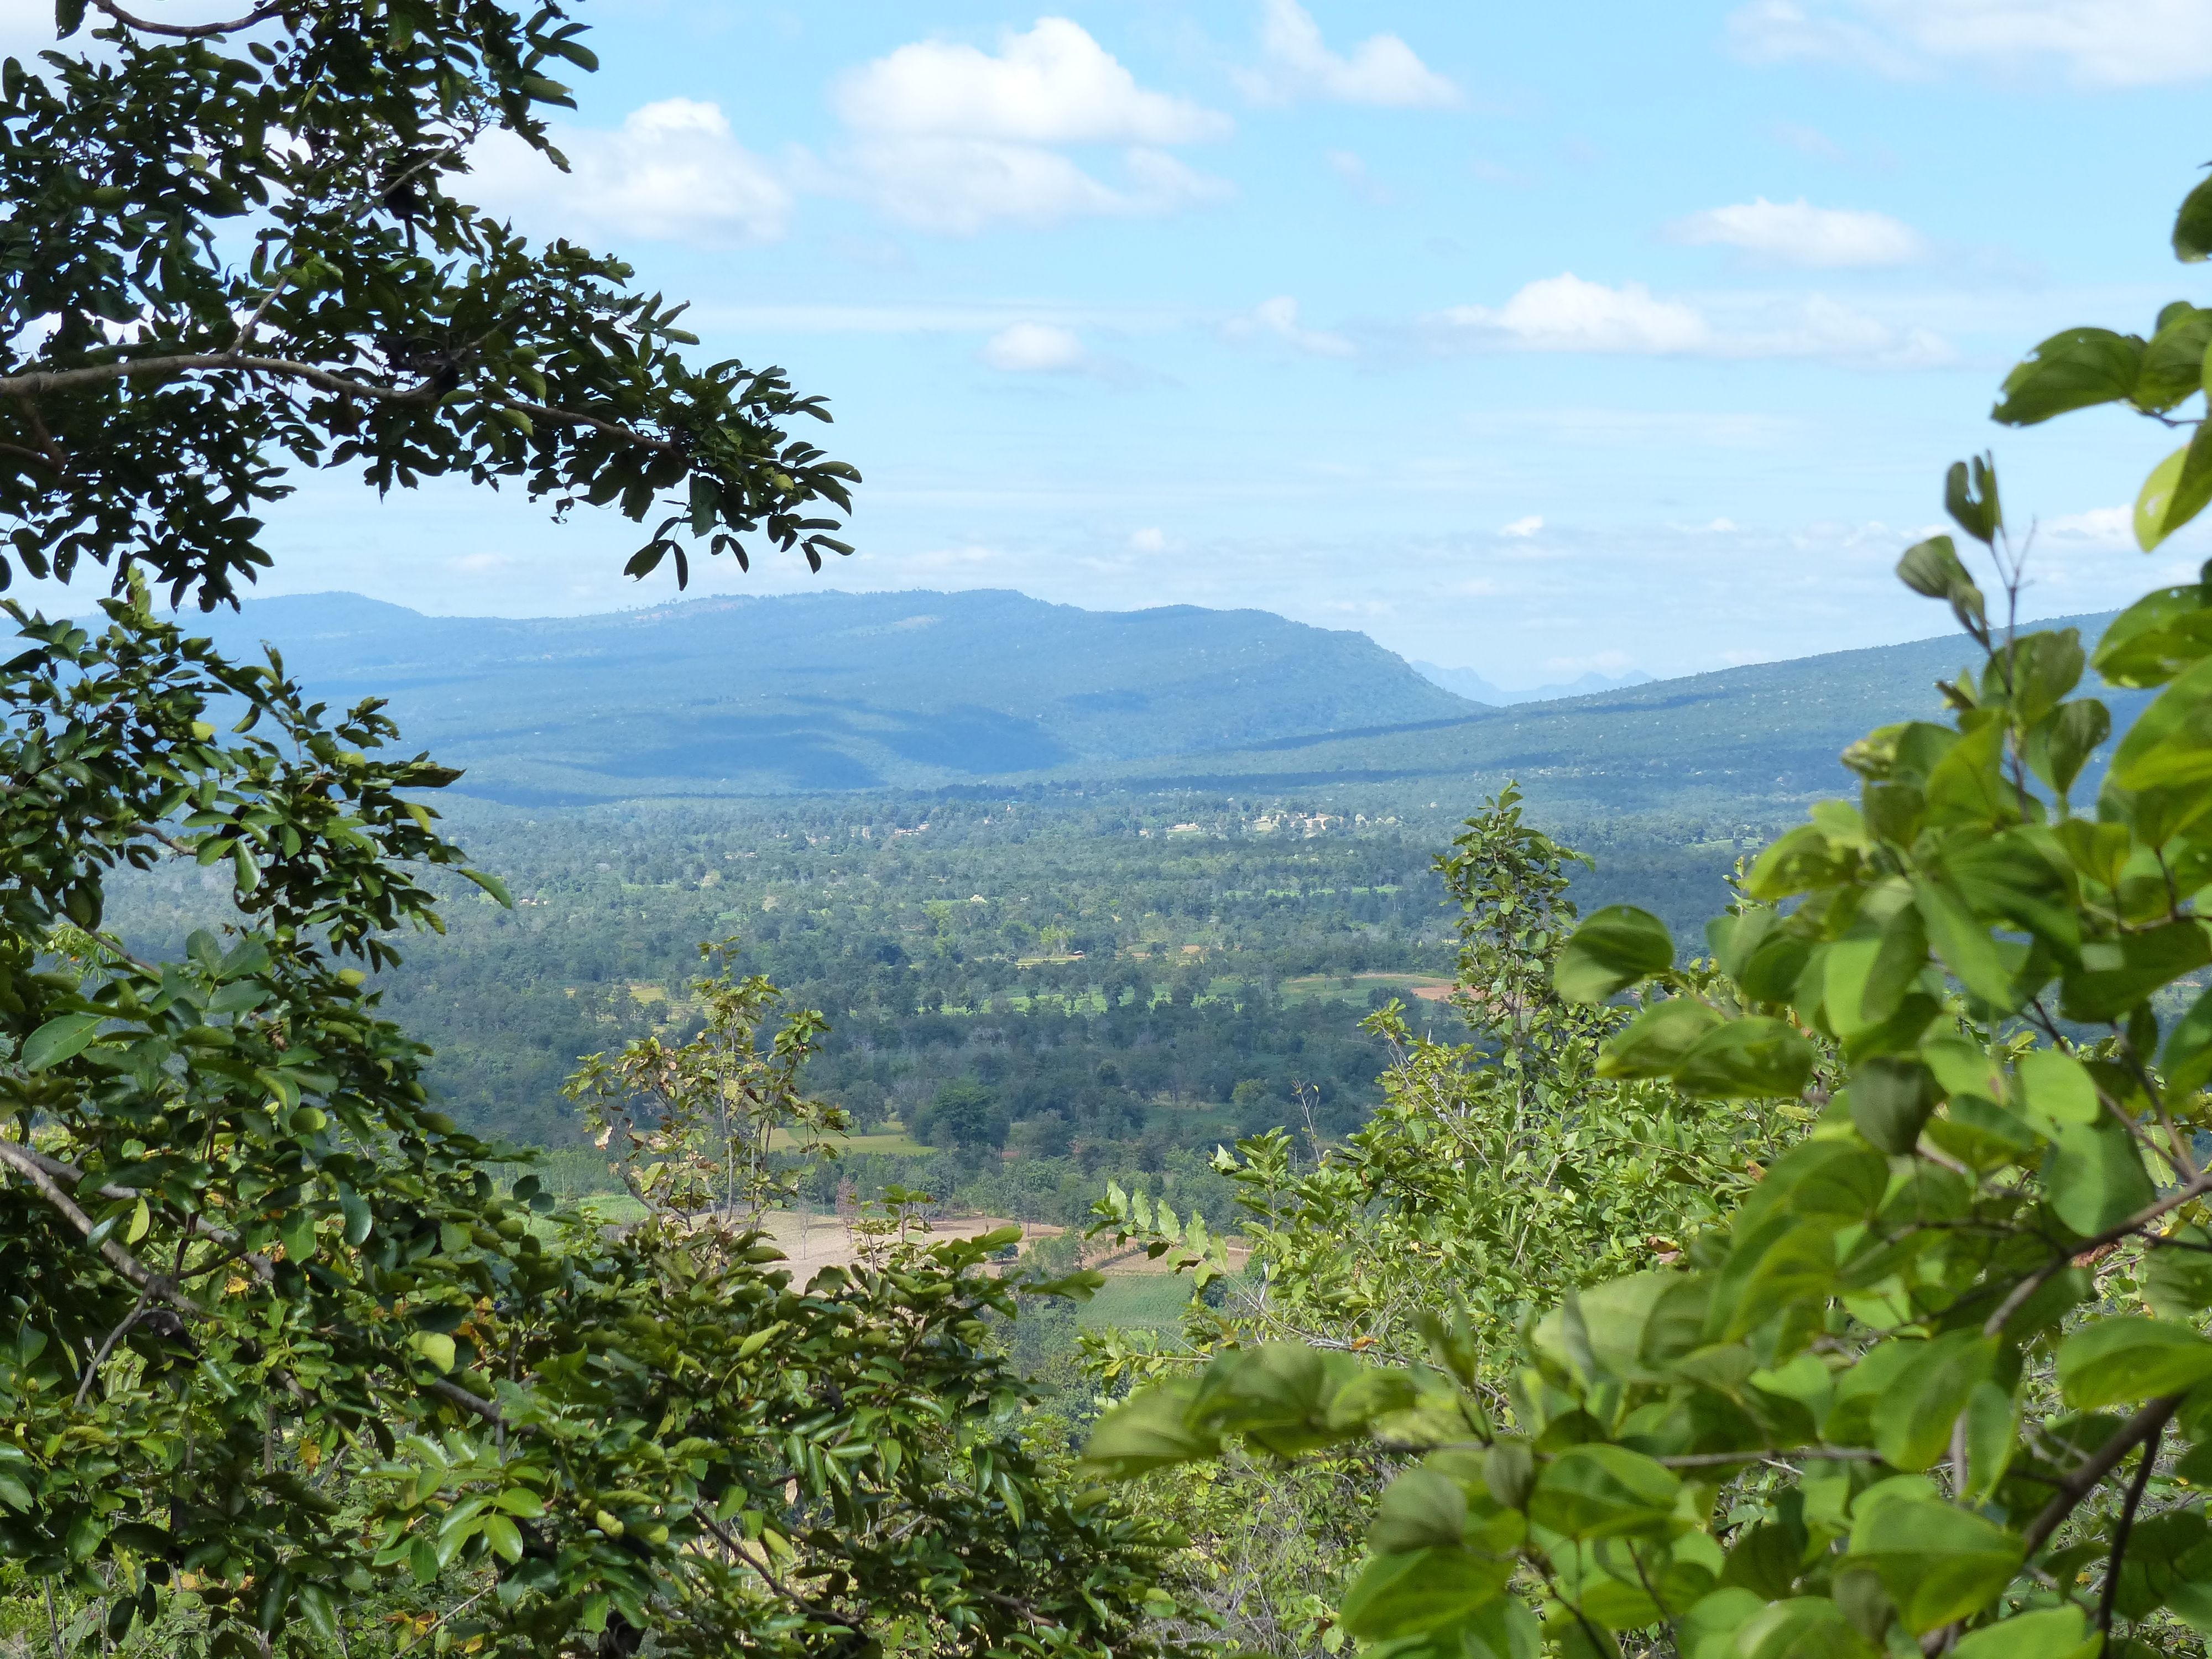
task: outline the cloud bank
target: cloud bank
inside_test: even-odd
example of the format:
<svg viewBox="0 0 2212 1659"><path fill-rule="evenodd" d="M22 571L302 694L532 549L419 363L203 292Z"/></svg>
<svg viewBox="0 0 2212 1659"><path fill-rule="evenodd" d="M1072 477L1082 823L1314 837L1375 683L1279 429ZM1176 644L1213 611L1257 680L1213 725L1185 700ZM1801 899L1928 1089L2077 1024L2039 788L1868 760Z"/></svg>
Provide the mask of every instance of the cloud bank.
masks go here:
<svg viewBox="0 0 2212 1659"><path fill-rule="evenodd" d="M1376 33L1343 55L1329 50L1313 17L1295 0L1266 0L1258 65L1236 71L1237 84L1256 104L1282 106L1310 99L1405 109L1448 107L1463 102L1459 88L1448 78L1429 69L1399 35Z"/></svg>
<svg viewBox="0 0 2212 1659"><path fill-rule="evenodd" d="M1753 202L1703 210L1672 222L1665 230L1670 240L1689 246L1722 246L1737 249L1759 263L1806 269L1895 268L1926 258L1929 249L1920 234L1899 220L1875 211L1816 208L1802 198L1794 203L1772 203L1761 197Z"/></svg>
<svg viewBox="0 0 2212 1659"><path fill-rule="evenodd" d="M1431 319L1430 335L1438 344L1455 349L1738 359L1794 358L1824 360L1861 368L1923 368L1948 365L1957 355L1946 341L1924 328L1900 329L1820 295L1761 307L1765 314L1721 321L1687 301L1662 298L1636 282L1613 287L1582 279L1570 272L1528 283L1498 307L1468 304L1449 308Z"/></svg>
<svg viewBox="0 0 2212 1659"><path fill-rule="evenodd" d="M550 234L587 238L604 234L714 248L775 241L787 232L793 194L766 162L738 143L719 106L678 98L647 105L631 112L617 130L556 127L552 137L572 166L565 175L520 139L501 131L487 135L471 153L471 169L483 204L545 227Z"/></svg>
<svg viewBox="0 0 2212 1659"><path fill-rule="evenodd" d="M1196 172L1166 148L1225 137L1234 128L1230 118L1189 100L1146 88L1081 26L1066 18L1045 17L1026 33L1006 31L994 55L967 44L915 42L845 73L832 85L830 104L851 137L814 175L817 187L866 199L895 222L927 232L969 235L1001 222L1040 228L1080 217L1161 215L1227 196L1228 185ZM1121 145L1118 180L1103 180L1066 151L1066 145Z"/></svg>
<svg viewBox="0 0 2212 1659"><path fill-rule="evenodd" d="M1752 0L1729 17L1726 34L1738 54L1753 62L1826 61L1899 78L1928 75L1943 64L1955 63L2014 71L2051 64L2080 84L2111 88L2179 83L2212 76L2212 9L2199 0Z"/></svg>

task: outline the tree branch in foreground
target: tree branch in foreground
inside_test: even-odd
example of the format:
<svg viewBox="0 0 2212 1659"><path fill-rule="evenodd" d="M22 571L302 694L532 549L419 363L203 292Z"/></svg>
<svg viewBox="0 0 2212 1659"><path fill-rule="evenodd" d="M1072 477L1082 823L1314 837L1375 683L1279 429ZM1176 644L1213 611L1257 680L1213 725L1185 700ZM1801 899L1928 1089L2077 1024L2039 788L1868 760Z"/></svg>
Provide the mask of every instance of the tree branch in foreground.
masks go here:
<svg viewBox="0 0 2212 1659"><path fill-rule="evenodd" d="M5 1164L27 1181L52 1206L88 1239L95 1231L95 1223L25 1149L10 1141L0 1140L0 1164ZM205 1310L167 1278L150 1272L111 1237L100 1240L97 1249L104 1260L137 1287L180 1311L198 1318L208 1317Z"/></svg>
<svg viewBox="0 0 2212 1659"><path fill-rule="evenodd" d="M2024 1533L2027 1555L2033 1556L2081 1503L2136 1445L2160 1435L2184 1399L2179 1394L2158 1398L2146 1404L2078 1469L2063 1482L2059 1490L2030 1524Z"/></svg>
<svg viewBox="0 0 2212 1659"><path fill-rule="evenodd" d="M286 8L281 0L270 0L241 18L194 25L161 24L131 15L110 0L91 0L91 3L100 12L127 27L147 33L174 39L194 40L214 38L240 31L282 15Z"/></svg>

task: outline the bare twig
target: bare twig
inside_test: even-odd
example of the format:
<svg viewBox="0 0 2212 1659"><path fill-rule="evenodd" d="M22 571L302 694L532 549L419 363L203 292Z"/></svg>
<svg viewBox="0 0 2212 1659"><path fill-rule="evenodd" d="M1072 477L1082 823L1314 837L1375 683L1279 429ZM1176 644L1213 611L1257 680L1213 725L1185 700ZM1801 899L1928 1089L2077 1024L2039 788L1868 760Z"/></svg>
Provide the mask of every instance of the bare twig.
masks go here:
<svg viewBox="0 0 2212 1659"><path fill-rule="evenodd" d="M111 0L90 0L98 10L126 26L147 33L178 39L206 39L239 32L282 15L287 8L282 0L268 0L241 18L195 25L162 24L143 19L126 12Z"/></svg>
<svg viewBox="0 0 2212 1659"><path fill-rule="evenodd" d="M2079 1468L2062 1483L2058 1491L2025 1531L2026 1554L2033 1556L2081 1502L2139 1443L2157 1438L2180 1406L2183 1396L2178 1394L2157 1398L2146 1404Z"/></svg>
<svg viewBox="0 0 2212 1659"><path fill-rule="evenodd" d="M12 1162L17 1158L27 1160L56 1182L84 1191L82 1170L28 1146L0 1140L0 1162ZM271 1282L275 1266L265 1255L243 1249L235 1233L208 1222L204 1217L194 1217L191 1230L217 1243L230 1247L230 1255L223 1259L242 1261L263 1283ZM97 1196L116 1201L125 1201L147 1196L140 1188L102 1183L88 1189Z"/></svg>
<svg viewBox="0 0 2212 1659"><path fill-rule="evenodd" d="M428 1393L449 1402L492 1425L511 1428L520 1434L530 1432L533 1425L510 1424L496 1405L447 1380L434 1379L420 1385Z"/></svg>
<svg viewBox="0 0 2212 1659"><path fill-rule="evenodd" d="M1662 1457L1654 1460L1665 1467L1677 1468L1713 1468L1793 1458L1809 1461L1879 1462L1881 1455L1874 1449L1843 1447L1808 1446L1804 1447L1690 1455Z"/></svg>
<svg viewBox="0 0 2212 1659"><path fill-rule="evenodd" d="M673 453L681 447L672 441L652 437L620 422L590 415L516 399L506 399L502 406L538 419L585 428L622 438L624 441L662 453Z"/></svg>
<svg viewBox="0 0 2212 1659"><path fill-rule="evenodd" d="M116 1344L137 1322L147 1308L150 1296L150 1290L142 1290L139 1297L124 1320L110 1331L87 1367L73 1402L73 1409L82 1408L100 1370Z"/></svg>
<svg viewBox="0 0 2212 1659"><path fill-rule="evenodd" d="M94 1235L97 1225L49 1174L13 1142L0 1140L0 1162L23 1177L52 1207L88 1239ZM176 1310L197 1318L207 1318L206 1310L166 1277L154 1274L111 1237L102 1237L98 1245L99 1255L128 1280Z"/></svg>
<svg viewBox="0 0 2212 1659"><path fill-rule="evenodd" d="M2149 1206L2125 1221L2054 1256L2049 1262L2018 1283L1984 1323L1984 1336L1998 1335L2008 1320L2049 1279L2077 1255L2127 1238L2161 1216L2212 1191L2212 1176L2201 1176Z"/></svg>
<svg viewBox="0 0 2212 1659"><path fill-rule="evenodd" d="M2099 1630L2108 1644L2124 1557L2134 1522L2159 1452L2165 1425L2162 1420L2153 1429L2144 1445L2139 1467L2130 1484L2121 1514L2115 1527L2100 1603Z"/></svg>
<svg viewBox="0 0 2212 1659"><path fill-rule="evenodd" d="M742 1561L778 1594L808 1615L857 1632L863 1628L859 1620L809 1601L785 1585L775 1574L763 1548L757 1556L721 1526L703 1506L694 1504L694 1515L735 1558Z"/></svg>
<svg viewBox="0 0 2212 1659"><path fill-rule="evenodd" d="M441 1615L395 1654L394 1659L413 1650L442 1626L458 1617L477 1601L497 1588L497 1581L495 1577L494 1582L453 1608Z"/></svg>

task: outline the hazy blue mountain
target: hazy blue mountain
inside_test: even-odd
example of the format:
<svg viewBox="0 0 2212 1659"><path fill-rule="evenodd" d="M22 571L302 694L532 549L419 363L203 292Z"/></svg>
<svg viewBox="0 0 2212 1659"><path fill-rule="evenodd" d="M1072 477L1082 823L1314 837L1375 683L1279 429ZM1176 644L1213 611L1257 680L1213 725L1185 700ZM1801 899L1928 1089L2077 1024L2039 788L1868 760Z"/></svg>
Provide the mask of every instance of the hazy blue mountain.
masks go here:
<svg viewBox="0 0 2212 1659"><path fill-rule="evenodd" d="M1554 702L1481 710L1465 717L1401 727L1275 739L1233 751L1188 755L1171 766L1124 764L1114 775L1127 784L1277 792L1341 783L1400 784L1467 801L1513 776L1539 801L1611 811L1686 808L1791 812L1804 801L1855 787L1838 757L1845 746L1876 726L1911 718L1939 718L1942 703L1935 685L1979 658L1972 643L1955 633L1930 640L1736 668ZM2100 691L2122 730L2150 694ZM2075 627L2093 644L2112 614L2039 622L2037 628Z"/></svg>
<svg viewBox="0 0 2212 1659"><path fill-rule="evenodd" d="M1414 659L1409 665L1433 684L1468 699L1491 707L1503 707L1591 695L1654 682L1654 676L1638 671L1613 678L1590 672L1571 682L1515 690L1500 688L1473 669L1449 667Z"/></svg>
<svg viewBox="0 0 2212 1659"><path fill-rule="evenodd" d="M1325 786L1381 785L1466 803L1514 776L1535 800L1609 811L1681 808L1791 816L1804 800L1849 787L1838 753L1875 725L1938 713L1935 681L1954 674L1974 653L1957 635L1488 708L1455 695L1360 634L1317 629L1257 611L1086 611L1002 591L713 599L577 619L440 618L343 593L249 601L242 614L191 619L235 653L271 640L318 694L336 701L386 696L408 742L466 769L465 793L524 805L674 796L749 796L945 787L994 779L1282 793ZM2125 693L2107 696L2121 723L2146 699ZM2064 618L2094 640L2109 617Z"/></svg>
<svg viewBox="0 0 2212 1659"><path fill-rule="evenodd" d="M1000 591L706 599L608 616L532 620L434 617L347 593L269 599L187 623L236 653L272 641L292 672L332 701L386 696L407 740L468 769L467 791L522 805L679 794L752 794L935 786L992 776L1159 762L1314 733L1458 718L1473 710L1360 633L1313 629L1262 611L1171 608L1096 613Z"/></svg>

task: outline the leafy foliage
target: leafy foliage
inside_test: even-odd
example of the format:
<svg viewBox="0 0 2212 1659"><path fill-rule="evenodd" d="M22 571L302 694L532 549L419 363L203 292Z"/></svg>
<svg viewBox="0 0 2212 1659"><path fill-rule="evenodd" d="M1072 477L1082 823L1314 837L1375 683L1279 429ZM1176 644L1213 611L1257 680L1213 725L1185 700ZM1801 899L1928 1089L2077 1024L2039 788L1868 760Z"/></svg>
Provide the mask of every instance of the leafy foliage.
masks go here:
<svg viewBox="0 0 2212 1659"><path fill-rule="evenodd" d="M1237 1277L1201 1223L1110 1191L1098 1227L1219 1285L1189 1307L1182 1342L1166 1346L1129 1333L1093 1340L1091 1363L1109 1380L1170 1379L1108 1418L1091 1443L1090 1457L1123 1476L1221 1451L1228 1418L1205 1403L1216 1383L1261 1398L1287 1388L1307 1403L1297 1427L1274 1424L1264 1402L1243 1438L1275 1453L1330 1445L1340 1454L1290 1475L1237 1449L1223 1468L1177 1478L1172 1502L1199 1548L1180 1583L1255 1642L1274 1641L1316 1580L1342 1591L1384 1470L1340 1431L1379 1413L1459 1439L1468 1435L1449 1384L1424 1395L1410 1382L1437 1354L1480 1411L1505 1408L1516 1327L1559 1289L1679 1257L1686 1238L1715 1224L1780 1148L1801 1134L1814 1114L1790 1102L1700 1105L1613 1060L1643 1022L1629 1011L1566 1000L1553 980L1574 981L1602 945L1672 961L1663 927L1601 912L1577 933L1566 887L1576 856L1528 823L1511 789L1468 825L1437 868L1461 910L1457 1006L1475 1040L1454 1045L1413 1036L1395 1004L1370 1019L1394 1052L1382 1105L1358 1132L1304 1160L1283 1133L1248 1139L1215 1164L1237 1188L1250 1261ZM1367 1632L1348 1603L1340 1628L1318 1608L1305 1622L1332 1644ZM1255 1557L1289 1553L1309 1561L1300 1573L1257 1572ZM1389 1371L1360 1371L1353 1354L1390 1363ZM1389 1508L1376 1526L1419 1528ZM1287 1552L1281 1534L1304 1529L1304 1550ZM1273 1597L1243 1587L1255 1577L1273 1587Z"/></svg>
<svg viewBox="0 0 2212 1659"><path fill-rule="evenodd" d="M603 1054L586 1056L562 1092L582 1104L585 1126L602 1150L619 1133L618 1164L629 1189L652 1213L681 1215L713 1209L753 1222L798 1190L794 1168L771 1157L779 1132L789 1138L788 1149L810 1160L827 1151L826 1136L848 1126L842 1110L805 1094L800 1075L827 1024L816 1010L793 1012L762 1050L759 1034L782 994L764 975L735 979L727 963L734 945L702 946L702 954L720 970L693 983L705 1014L698 1034L675 1046L655 1036L632 1042L613 1060Z"/></svg>
<svg viewBox="0 0 2212 1659"><path fill-rule="evenodd" d="M1279 1457L1359 1443L1413 1462L1382 1496L1341 1616L1352 1636L1402 1654L1673 1651L1701 1655L2166 1652L2211 1628L2212 1556L2195 1498L2212 1426L2202 1131L2212 1124L2212 1004L2197 991L2212 946L2196 899L2212 875L2205 587L2163 589L2122 615L2094 657L2115 683L2161 689L2119 744L2087 815L2071 799L2111 722L2098 700L2075 695L2089 661L2075 633L1999 624L1948 536L1909 550L1900 576L1947 603L1983 653L1979 667L1942 686L1949 717L1882 727L1848 751L1860 799L1827 803L1759 858L1740 906L1708 932L1714 963L1676 967L1655 918L1628 912L1590 918L1561 952L1553 984L1593 1003L1632 983L1647 988L1635 1021L1607 1039L1601 1069L1662 1079L1687 1102L1723 1102L1818 1077L1819 1121L1681 1260L1578 1289L1523 1329L1500 1391L1442 1322L1395 1368L1281 1341L1224 1349L1201 1373L1139 1394L1100 1425L1091 1455L1121 1475L1209 1456L1231 1441ZM2203 386L2203 311L2177 303L2148 341L2076 330L2047 342L2009 378L1997 418L2022 423L2117 399L2164 419ZM1952 467L1946 507L2015 596L2025 552L2009 538L1990 462ZM2137 522L2147 548L2193 514L2190 446L2154 473ZM2206 185L2184 208L2176 247L2201 258ZM1841 1066L1831 1094L1820 1062L1831 1046Z"/></svg>
<svg viewBox="0 0 2212 1659"><path fill-rule="evenodd" d="M474 140L496 129L552 155L540 110L574 103L549 69L595 64L560 3L524 15L487 0L342 0L263 4L239 19L197 26L146 22L106 0L88 0L99 50L0 68L0 197L9 204L7 277L0 285L0 511L15 521L14 558L33 574L69 578L81 562L146 564L160 580L212 606L265 565L255 512L286 494L282 458L311 468L357 463L380 490L443 475L518 481L532 496L611 504L643 522L665 491L680 491L628 568L641 575L672 556L682 580L690 538L738 556L750 535L808 556L846 550L816 504L847 507L854 471L783 429L796 416L827 417L819 400L795 396L779 370L686 363L678 307L628 291L629 267L564 242L539 250L448 192ZM87 0L57 0L58 31L66 39L84 27Z"/></svg>
<svg viewBox="0 0 2212 1659"><path fill-rule="evenodd" d="M422 1048L384 1017L368 974L398 965L397 933L442 927L431 883L444 866L504 906L503 884L464 866L424 798L457 775L386 752L396 729L374 700L334 715L270 662L242 668L152 614L147 576L216 605L264 562L252 510L283 493L279 466L361 463L379 487L449 474L650 515L659 491L684 491L630 569L756 533L817 561L852 471L782 432L787 417L822 412L771 372L686 364L670 307L623 291L624 268L564 244L538 252L445 193L471 140L496 125L542 149L552 60L591 65L558 4L525 18L487 0L311 0L194 26L136 21L110 0L58 0L64 39L98 13L98 52L0 66L0 191L7 204L0 489L15 562L66 580L88 558L116 574L100 631L9 611L21 637L0 679L0 1557L38 1585L52 1635L238 1659L368 1653L1150 1653L1164 1529L1073 1480L1024 1437L1024 1390L992 1335L1025 1287L983 1268L1009 1239L899 1243L799 1285L742 1213L774 1191L762 1139L776 1122L832 1123L798 1082L820 1017L801 1013L763 1053L754 1032L777 994L762 980L705 981L716 1018L696 1042L602 1060L591 1093L675 1158L632 1176L671 1212L621 1233L556 1208L531 1174L503 1193L492 1170L514 1158L429 1109ZM110 884L173 856L228 879L232 919L149 961L106 928ZM706 1193L739 1200L731 1218L677 1213Z"/></svg>

